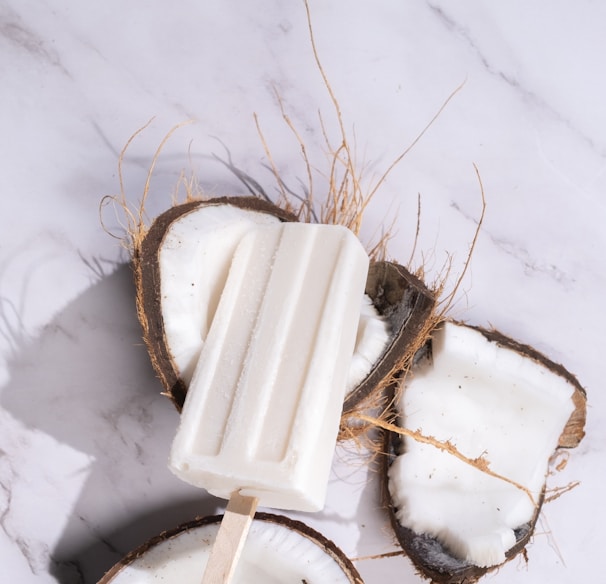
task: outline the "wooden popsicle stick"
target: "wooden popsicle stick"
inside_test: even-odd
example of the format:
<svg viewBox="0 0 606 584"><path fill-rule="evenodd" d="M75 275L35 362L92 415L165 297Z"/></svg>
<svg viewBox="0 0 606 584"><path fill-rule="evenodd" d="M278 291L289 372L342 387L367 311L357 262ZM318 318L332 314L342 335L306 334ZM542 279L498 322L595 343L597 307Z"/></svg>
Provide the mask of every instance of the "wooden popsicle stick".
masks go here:
<svg viewBox="0 0 606 584"><path fill-rule="evenodd" d="M238 492L234 492L230 498L216 538L211 551L201 584L230 584L250 527L255 514L258 501L256 497L243 496Z"/></svg>

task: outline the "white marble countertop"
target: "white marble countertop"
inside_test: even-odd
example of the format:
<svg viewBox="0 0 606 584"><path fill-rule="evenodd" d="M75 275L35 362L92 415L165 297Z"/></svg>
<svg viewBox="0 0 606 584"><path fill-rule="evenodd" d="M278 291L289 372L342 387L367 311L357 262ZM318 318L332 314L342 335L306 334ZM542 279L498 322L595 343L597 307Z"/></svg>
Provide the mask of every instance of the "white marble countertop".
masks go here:
<svg viewBox="0 0 606 584"><path fill-rule="evenodd" d="M126 252L102 229L98 206L103 195L118 193L117 160L128 138L153 116L153 123L134 141L124 161L124 189L133 203L141 196L151 159L163 136L177 123L195 121L174 133L160 156L150 189L150 215L167 208L181 170L191 170L209 195L243 194L246 188L218 157L252 176L270 194L276 189L253 119L256 112L280 175L296 190L306 177L299 146L281 116L276 91L316 167L315 190L320 194L326 161L318 111L333 142L340 138L335 113L311 52L303 2L282 0L82 3L62 1L5 0L0 7L0 129L2 228L0 246L0 581L24 583L92 583L126 552L157 533L198 515L220 511L223 503L179 482L165 467L178 414L162 395L141 340ZM464 84L438 118L382 185L366 217L364 236L395 220L389 254L405 263L411 254L416 227L417 195L421 197L421 230L413 265L425 265L430 282L452 255L451 286L462 269L482 206L474 163L481 173L487 200L486 218L452 315L478 325L491 325L543 352L575 373L589 393L588 435L564 470L549 480L552 487L579 480L580 486L545 507L525 563L520 557L483 581L489 583L592 582L603 549L598 530L606 523L606 508L598 494L603 491L606 414L602 379L606 235L606 83L604 72L606 4L584 0L573 3L534 2L480 3L312 0L311 11L319 53L368 176L378 175L414 140L456 88ZM388 520L380 508L376 485L355 462L339 455L325 513L304 518L355 558L394 551ZM355 562L367 583L420 582L406 557ZM110 212L104 216L107 228L119 234L120 220Z"/></svg>

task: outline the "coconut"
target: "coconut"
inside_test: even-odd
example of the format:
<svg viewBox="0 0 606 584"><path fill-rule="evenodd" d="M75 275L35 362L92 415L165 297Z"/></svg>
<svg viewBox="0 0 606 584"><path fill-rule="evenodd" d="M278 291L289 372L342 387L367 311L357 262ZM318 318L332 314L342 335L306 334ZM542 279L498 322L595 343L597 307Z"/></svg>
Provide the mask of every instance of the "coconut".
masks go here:
<svg viewBox="0 0 606 584"><path fill-rule="evenodd" d="M235 246L245 232L255 226L282 221L297 221L294 214L258 197L232 197L198 201L190 201L173 207L158 216L136 245L133 253L138 311L144 338L154 367L167 395L180 410L224 283ZM406 356L412 354L407 348L416 339L433 306L433 296L420 280L414 277L403 267L391 262L373 261L370 267L366 289L366 301L362 307L354 356L350 372L343 412L350 415L363 402L382 392L403 365Z"/></svg>
<svg viewBox="0 0 606 584"><path fill-rule="evenodd" d="M282 516L264 513L257 513L251 527L245 547L233 578L234 584L249 582L279 583L286 582L323 582L337 584L363 584L361 577L352 563L334 543L302 522ZM176 582L180 584L199 583L219 528L222 515L195 519L175 529L158 535L131 552L108 571L98 584L145 584L159 581Z"/></svg>
<svg viewBox="0 0 606 584"><path fill-rule="evenodd" d="M473 582L521 552L531 537L544 500L549 461L555 449L576 446L584 435L586 394L576 378L563 367L531 348L495 332L450 321L443 323L433 331L432 337L415 357L414 364L394 402L394 422L386 433L384 484L393 527L398 540L421 574L434 582L453 584Z"/></svg>
<svg viewBox="0 0 606 584"><path fill-rule="evenodd" d="M143 330L143 337L153 365L167 395L180 411L182 407L195 362L208 326L208 297L204 303L199 294L215 297L227 275L216 268L214 254L226 254L234 246L238 236L251 226L270 221L297 221L294 215L261 198L255 197L225 197L203 201L191 201L174 206L157 217L133 251L133 261L137 299L137 311ZM208 237L209 226L223 222L232 225L232 232L222 237ZM185 328L185 341L179 331L179 327ZM162 252L167 249L169 253L163 262ZM205 273L205 267L215 270L213 274ZM180 223L185 225L178 229Z"/></svg>

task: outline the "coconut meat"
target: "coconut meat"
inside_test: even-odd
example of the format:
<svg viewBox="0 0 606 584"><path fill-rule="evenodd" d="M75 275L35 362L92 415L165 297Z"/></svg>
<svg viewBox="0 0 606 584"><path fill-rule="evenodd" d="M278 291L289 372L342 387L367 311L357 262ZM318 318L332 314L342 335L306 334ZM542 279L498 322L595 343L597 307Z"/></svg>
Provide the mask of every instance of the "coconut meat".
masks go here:
<svg viewBox="0 0 606 584"><path fill-rule="evenodd" d="M198 357L207 334L222 291L236 246L245 234L257 225L279 224L279 219L272 215L226 204L201 206L183 215L172 223L166 233L159 250L161 305L166 341L176 367L184 381L189 384Z"/></svg>
<svg viewBox="0 0 606 584"><path fill-rule="evenodd" d="M505 561L507 551L516 544L515 530L532 521L539 504L544 486L550 457L557 447L559 437L574 408L572 398L574 389L569 382L535 360L490 341L478 331L466 326L446 322L433 336L431 358L418 365L407 381L398 408L404 427L453 446L468 459L485 458L491 471L517 484L494 477L434 446L406 438L401 452L389 470L389 488L399 523L416 533L432 535L454 556L481 567L495 566Z"/></svg>
<svg viewBox="0 0 606 584"><path fill-rule="evenodd" d="M328 584L351 584L351 580L339 565L336 560L315 542L297 531L276 523L255 520L252 525L232 580L233 584L282 584L286 582L301 583L322 582ZM177 537L167 539L152 547L122 570L112 580L112 584L146 584L156 582L173 582L181 584L199 584L219 528L219 523L213 523L183 532Z"/></svg>
<svg viewBox="0 0 606 584"><path fill-rule="evenodd" d="M189 385L193 372L211 323L230 268L235 249L246 233L258 226L277 224L280 219L270 214L226 204L215 205L202 205L183 215L173 222L167 230L158 253L160 277L161 308L163 317L165 341L181 378ZM347 392L351 391L364 379L389 342L390 336L387 323L377 312L369 298L364 296L354 353L346 387Z"/></svg>
<svg viewBox="0 0 606 584"><path fill-rule="evenodd" d="M347 380L346 391L351 391L357 387L369 373L375 363L384 352L391 339L391 335L388 323L377 311L368 295L363 295L355 347Z"/></svg>

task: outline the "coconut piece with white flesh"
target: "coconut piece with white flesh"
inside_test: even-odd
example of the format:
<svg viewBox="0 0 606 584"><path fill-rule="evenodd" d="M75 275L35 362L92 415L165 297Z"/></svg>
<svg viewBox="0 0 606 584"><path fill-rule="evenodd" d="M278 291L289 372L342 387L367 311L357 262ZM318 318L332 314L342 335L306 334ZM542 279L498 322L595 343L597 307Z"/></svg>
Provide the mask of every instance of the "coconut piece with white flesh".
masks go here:
<svg viewBox="0 0 606 584"><path fill-rule="evenodd" d="M436 582L473 582L488 570L503 563L523 547L530 536L542 502L549 460L571 422L576 425L581 438L584 418L584 393L572 376L531 349L487 332L447 321L433 332L429 350L407 378L397 407L402 427L432 439L433 445L404 437L389 470L389 488L398 538L421 572ZM452 447L468 460L462 460L453 454Z"/></svg>
<svg viewBox="0 0 606 584"><path fill-rule="evenodd" d="M297 221L295 216L258 197L223 197L215 199L183 203L170 208L157 217L136 247L133 259L138 314L143 330L143 335L152 363L167 395L180 411L203 343L206 337L219 296L226 279L233 251L244 233L258 225L277 224L283 221Z"/></svg>
<svg viewBox="0 0 606 584"><path fill-rule="evenodd" d="M237 525L224 558L209 562L208 570L223 574L227 583L239 545L236 541L249 525L240 518L253 515L257 501L264 506L305 511L322 510L338 431L346 381L354 348L369 259L357 238L346 228L338 226L286 223L257 227L247 232L238 244L186 396L181 421L173 443L169 466L177 476L218 496L230 499L224 523ZM231 505L240 506L232 518L229 513Z"/></svg>
<svg viewBox="0 0 606 584"><path fill-rule="evenodd" d="M236 247L246 232L259 226L281 224L275 215L223 204L206 206L203 213L186 213L173 223L164 236L159 256L161 269L162 313L169 318L164 318L164 332L176 366L185 383L189 384L205 338L208 333L228 272Z"/></svg>
<svg viewBox="0 0 606 584"><path fill-rule="evenodd" d="M234 584L282 584L286 583L362 584L362 579L355 567L340 548L321 534L299 521L283 516L259 512L255 517L244 549L233 579ZM220 516L210 516L191 521L176 528L162 533L130 552L110 569L98 584L151 584L160 582L178 584L200 584L200 568L206 566L219 529Z"/></svg>

